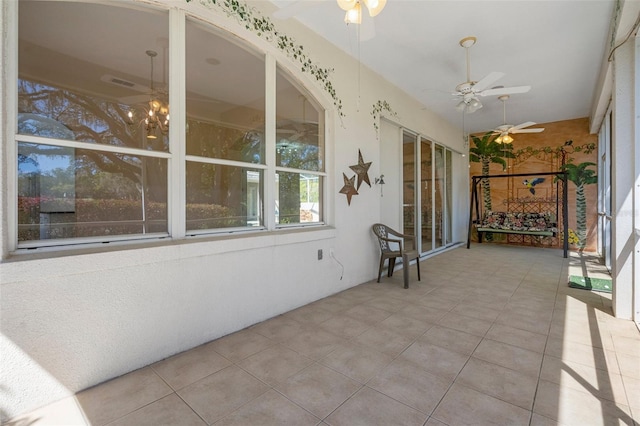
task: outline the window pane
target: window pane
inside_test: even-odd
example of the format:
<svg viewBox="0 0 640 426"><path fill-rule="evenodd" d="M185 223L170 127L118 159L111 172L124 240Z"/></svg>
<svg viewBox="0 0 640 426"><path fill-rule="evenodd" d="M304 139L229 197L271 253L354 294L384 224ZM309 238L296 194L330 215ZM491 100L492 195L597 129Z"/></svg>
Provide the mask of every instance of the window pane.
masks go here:
<svg viewBox="0 0 640 426"><path fill-rule="evenodd" d="M265 81L264 62L263 57L259 57L195 22L188 20L186 31L187 46L186 51L186 108L188 124L187 133L187 154L190 155L264 164Z"/></svg>
<svg viewBox="0 0 640 426"><path fill-rule="evenodd" d="M263 210L262 205L262 171L253 169L230 166L191 162L187 162L187 183L186 230L193 230L241 227L256 227L262 225Z"/></svg>
<svg viewBox="0 0 640 426"><path fill-rule="evenodd" d="M93 151L64 147L24 143L18 143L18 238L20 242L65 238L110 236L167 232L167 160Z"/></svg>
<svg viewBox="0 0 640 426"><path fill-rule="evenodd" d="M304 174L280 172L276 174L277 193L276 206L276 224L315 223L322 221L320 203L322 196L322 177L315 175L308 175Z"/></svg>
<svg viewBox="0 0 640 426"><path fill-rule="evenodd" d="M168 151L168 142L165 133L168 125L168 16L166 12L142 11L125 7L74 2L19 1L18 133L145 149ZM58 130L52 133L50 128L57 123Z"/></svg>
<svg viewBox="0 0 640 426"><path fill-rule="evenodd" d="M324 153L324 114L307 95L292 84L291 79L279 68L277 75L276 148L276 166L305 170L320 171L324 169L323 157Z"/></svg>

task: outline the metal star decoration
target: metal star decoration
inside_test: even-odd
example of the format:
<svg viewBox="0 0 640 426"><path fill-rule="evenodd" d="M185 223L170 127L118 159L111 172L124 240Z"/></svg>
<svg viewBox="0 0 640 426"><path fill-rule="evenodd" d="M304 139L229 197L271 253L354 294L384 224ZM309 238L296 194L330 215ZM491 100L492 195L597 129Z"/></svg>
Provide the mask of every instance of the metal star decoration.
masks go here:
<svg viewBox="0 0 640 426"><path fill-rule="evenodd" d="M350 178L349 178L343 173L344 186L342 188L339 192L345 194L347 197L348 205L350 205L351 199L353 195L358 195L358 192L355 187L354 184L356 176L355 175Z"/></svg>
<svg viewBox="0 0 640 426"><path fill-rule="evenodd" d="M356 189L360 190L359 189L363 181L367 183L371 188L371 185L368 174L368 170L371 166L372 162L365 163L362 156L360 149L358 152L358 165L348 166L357 174L358 180Z"/></svg>

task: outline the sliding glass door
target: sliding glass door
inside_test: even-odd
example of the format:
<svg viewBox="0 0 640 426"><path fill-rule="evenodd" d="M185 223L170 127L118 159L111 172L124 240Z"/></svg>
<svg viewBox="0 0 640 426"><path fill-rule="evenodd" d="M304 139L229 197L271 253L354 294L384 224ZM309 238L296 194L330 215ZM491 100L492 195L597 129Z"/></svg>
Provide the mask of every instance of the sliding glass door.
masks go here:
<svg viewBox="0 0 640 426"><path fill-rule="evenodd" d="M403 135L403 229L405 233L415 235L421 253L427 253L452 243L452 222L451 218L452 210L452 154L450 150L419 135L404 130Z"/></svg>

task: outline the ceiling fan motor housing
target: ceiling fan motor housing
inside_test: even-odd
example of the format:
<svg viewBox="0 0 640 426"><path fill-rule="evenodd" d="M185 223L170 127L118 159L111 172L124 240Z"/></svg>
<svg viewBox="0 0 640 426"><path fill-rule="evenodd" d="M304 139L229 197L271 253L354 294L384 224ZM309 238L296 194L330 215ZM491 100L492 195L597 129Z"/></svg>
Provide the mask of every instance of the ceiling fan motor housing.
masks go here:
<svg viewBox="0 0 640 426"><path fill-rule="evenodd" d="M473 93L473 86L477 83L473 81L469 81L471 82L465 82L458 85L457 85L455 90L461 94L465 95L468 94Z"/></svg>

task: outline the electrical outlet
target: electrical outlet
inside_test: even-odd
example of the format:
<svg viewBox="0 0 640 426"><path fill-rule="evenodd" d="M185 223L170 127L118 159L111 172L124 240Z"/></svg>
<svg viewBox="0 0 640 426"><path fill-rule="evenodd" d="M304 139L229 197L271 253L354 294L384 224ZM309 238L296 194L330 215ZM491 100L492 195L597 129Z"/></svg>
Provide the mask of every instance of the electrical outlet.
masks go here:
<svg viewBox="0 0 640 426"><path fill-rule="evenodd" d="M323 251L322 249L318 249L318 260L322 260L323 258Z"/></svg>

